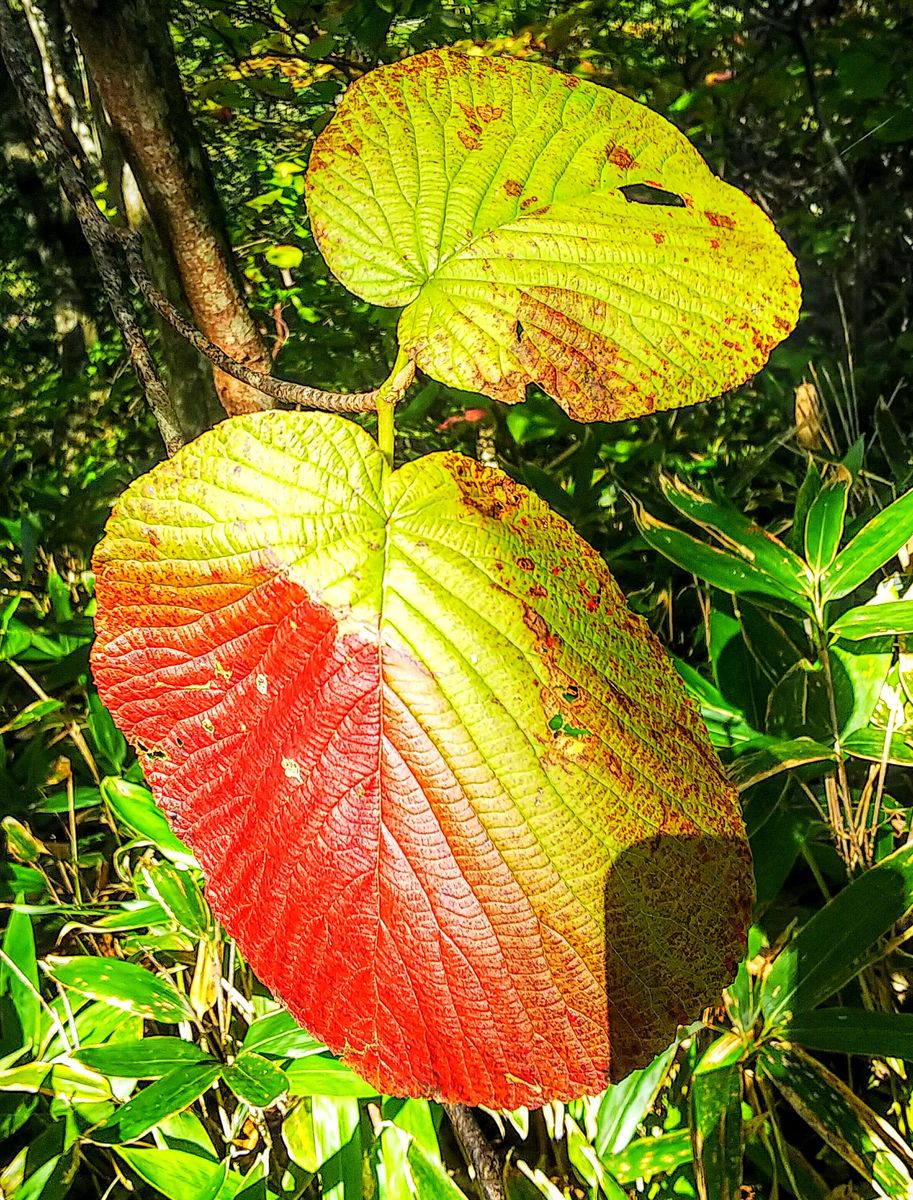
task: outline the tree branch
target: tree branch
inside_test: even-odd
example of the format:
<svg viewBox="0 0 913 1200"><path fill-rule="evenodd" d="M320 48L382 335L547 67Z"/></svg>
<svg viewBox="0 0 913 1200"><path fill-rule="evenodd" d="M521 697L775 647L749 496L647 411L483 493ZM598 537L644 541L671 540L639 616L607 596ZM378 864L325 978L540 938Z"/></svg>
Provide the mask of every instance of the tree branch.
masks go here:
<svg viewBox="0 0 913 1200"><path fill-rule="evenodd" d="M457 1104L444 1104L444 1108L450 1121L467 1162L472 1168L481 1200L505 1200L502 1178L502 1165L497 1154L485 1137L471 1108Z"/></svg>
<svg viewBox="0 0 913 1200"><path fill-rule="evenodd" d="M18 19L14 17L5 0L0 0L0 46L7 69L25 111L41 144L59 174L60 185L78 220L96 263L104 290L125 343L133 367L158 424L168 453L173 455L183 441L172 403L163 385L144 334L139 324L125 286L123 265L111 248L107 222L96 205L86 182L73 160L52 116L43 90L39 88L33 76L27 47L32 37L17 27Z"/></svg>
<svg viewBox="0 0 913 1200"><path fill-rule="evenodd" d="M50 113L46 97L33 78L26 46L30 38L16 27L16 21L5 0L0 0L0 32L4 59L25 111L50 161L58 171L62 188L75 213L94 257L108 299L142 387L158 423L169 455L183 443L174 407L160 377L125 284L124 255L130 277L143 298L193 346L223 372L252 387L268 398L286 405L338 412L363 412L375 409L378 389L360 393L332 392L277 378L233 360L180 313L156 288L146 269L140 236L134 231L110 224L97 207L83 174L74 161ZM415 368L411 360L387 386L387 398L399 398L413 380Z"/></svg>

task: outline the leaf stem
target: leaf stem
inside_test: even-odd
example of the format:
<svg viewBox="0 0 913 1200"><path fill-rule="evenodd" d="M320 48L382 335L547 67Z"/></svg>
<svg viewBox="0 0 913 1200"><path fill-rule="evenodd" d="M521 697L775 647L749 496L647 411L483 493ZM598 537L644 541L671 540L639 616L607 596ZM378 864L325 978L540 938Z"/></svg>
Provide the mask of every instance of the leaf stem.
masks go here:
<svg viewBox="0 0 913 1200"><path fill-rule="evenodd" d="M378 445L388 464L392 469L394 454L394 408L405 393L414 378L415 366L400 346L390 374L377 390L375 399L378 422L377 439Z"/></svg>

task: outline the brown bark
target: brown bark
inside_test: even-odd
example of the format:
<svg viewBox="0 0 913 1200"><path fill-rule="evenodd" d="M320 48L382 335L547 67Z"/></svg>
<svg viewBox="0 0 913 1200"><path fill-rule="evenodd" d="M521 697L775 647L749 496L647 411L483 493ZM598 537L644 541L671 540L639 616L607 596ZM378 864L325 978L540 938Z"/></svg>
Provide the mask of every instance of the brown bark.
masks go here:
<svg viewBox="0 0 913 1200"><path fill-rule="evenodd" d="M174 57L164 8L159 0L67 0L67 13L88 68L119 138L159 237L172 250L188 305L198 328L237 362L260 371L270 371L270 355L247 306L226 234L209 166L188 109ZM269 406L261 392L217 370L214 377L219 398L228 414L260 410Z"/></svg>

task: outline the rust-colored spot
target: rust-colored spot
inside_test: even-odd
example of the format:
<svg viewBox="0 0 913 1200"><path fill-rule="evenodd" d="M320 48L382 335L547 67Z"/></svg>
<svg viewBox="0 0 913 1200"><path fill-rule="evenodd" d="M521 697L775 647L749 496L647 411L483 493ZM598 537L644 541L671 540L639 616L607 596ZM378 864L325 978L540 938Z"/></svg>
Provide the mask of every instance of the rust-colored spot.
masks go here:
<svg viewBox="0 0 913 1200"><path fill-rule="evenodd" d="M613 143L606 151L608 161L621 169L626 170L630 169L635 163L635 158L625 147Z"/></svg>
<svg viewBox="0 0 913 1200"><path fill-rule="evenodd" d="M776 314L773 318L773 322L776 328L780 329L785 333L790 331L792 327L791 322Z"/></svg>
<svg viewBox="0 0 913 1200"><path fill-rule="evenodd" d="M504 182L503 186L508 195L515 197L521 195L523 188L521 183L514 179L508 179Z"/></svg>
<svg viewBox="0 0 913 1200"><path fill-rule="evenodd" d="M457 135L465 148L469 150L477 150L481 148L481 143L477 137L470 133L464 130L460 130Z"/></svg>
<svg viewBox="0 0 913 1200"><path fill-rule="evenodd" d="M345 153L351 156L355 156L359 154L363 144L362 140L358 135L354 135L351 140L344 143L342 148Z"/></svg>
<svg viewBox="0 0 913 1200"><path fill-rule="evenodd" d="M657 245L662 245L665 241L665 234L658 232L653 232L652 235L654 240Z"/></svg>
<svg viewBox="0 0 913 1200"><path fill-rule="evenodd" d="M720 248L720 243L718 239L714 238L710 240L710 248L716 250Z"/></svg>
<svg viewBox="0 0 913 1200"><path fill-rule="evenodd" d="M478 105L476 111L479 117L485 124L500 119L503 115L504 111L504 107L487 104Z"/></svg>
<svg viewBox="0 0 913 1200"><path fill-rule="evenodd" d="M548 594L546 588L539 583L532 585L529 589L529 594L537 598L545 598Z"/></svg>
<svg viewBox="0 0 913 1200"><path fill-rule="evenodd" d="M704 214L708 220L711 226L732 229L736 226L734 219L725 214L711 212L705 210Z"/></svg>
<svg viewBox="0 0 913 1200"><path fill-rule="evenodd" d="M579 80L575 77L567 75L563 77L564 86L570 89L576 89L579 85Z"/></svg>
<svg viewBox="0 0 913 1200"><path fill-rule="evenodd" d="M526 198L521 202L520 207L522 210L526 210L534 204L538 203L538 197L534 195Z"/></svg>
<svg viewBox="0 0 913 1200"><path fill-rule="evenodd" d="M723 339L722 344L730 349L737 350L741 349L739 343L727 339Z"/></svg>
<svg viewBox="0 0 913 1200"><path fill-rule="evenodd" d="M470 105L460 103L459 107L466 118L469 129L472 133L477 135L481 133L481 126L477 118L478 114L476 108Z"/></svg>
<svg viewBox="0 0 913 1200"><path fill-rule="evenodd" d="M532 571L535 569L535 565L532 559L526 556L521 556L516 561L516 566L525 571Z"/></svg>

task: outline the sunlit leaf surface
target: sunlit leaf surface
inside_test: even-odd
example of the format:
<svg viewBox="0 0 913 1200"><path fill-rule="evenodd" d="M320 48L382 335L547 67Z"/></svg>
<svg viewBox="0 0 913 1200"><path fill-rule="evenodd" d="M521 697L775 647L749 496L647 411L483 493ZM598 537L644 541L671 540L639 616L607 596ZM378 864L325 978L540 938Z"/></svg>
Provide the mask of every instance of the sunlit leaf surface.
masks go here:
<svg viewBox="0 0 913 1200"><path fill-rule="evenodd" d="M97 554L98 638L93 663L100 693L137 747L155 796L205 869L210 901L259 975L302 1022L380 1090L509 1107L593 1092L651 1059L729 981L742 947L751 877L738 807L684 688L642 619L630 613L600 557L534 495L502 474L454 453L435 454L392 472L367 432L335 416L271 413L226 421L134 484L119 501Z"/></svg>

